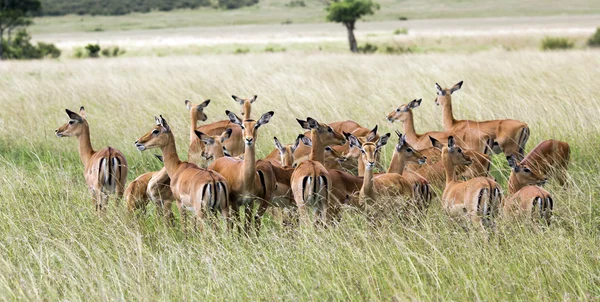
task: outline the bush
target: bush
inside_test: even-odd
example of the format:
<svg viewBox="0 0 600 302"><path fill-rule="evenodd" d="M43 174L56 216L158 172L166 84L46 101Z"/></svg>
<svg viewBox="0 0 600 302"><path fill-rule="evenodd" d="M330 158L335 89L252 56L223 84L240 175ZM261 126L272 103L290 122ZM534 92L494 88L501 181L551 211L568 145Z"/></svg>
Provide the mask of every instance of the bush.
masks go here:
<svg viewBox="0 0 600 302"><path fill-rule="evenodd" d="M403 21L409 20L408 19L408 18L404 16L400 16L398 19L398 20Z"/></svg>
<svg viewBox="0 0 600 302"><path fill-rule="evenodd" d="M541 42L541 49L544 50L553 50L570 49L574 47L574 43L569 40L568 38L560 37L545 37Z"/></svg>
<svg viewBox="0 0 600 302"><path fill-rule="evenodd" d="M364 54L371 53L375 53L378 49L379 48L375 45L368 43L363 46L359 46L358 48L358 52L361 53L366 53Z"/></svg>
<svg viewBox="0 0 600 302"><path fill-rule="evenodd" d="M389 54L397 54L412 53L413 51L413 49L409 47L404 47L400 45L390 46L391 45L386 45L383 50L384 53Z"/></svg>
<svg viewBox="0 0 600 302"><path fill-rule="evenodd" d="M220 7L224 9L235 9L247 6L251 6L258 3L258 0L218 0L219 7Z"/></svg>
<svg viewBox="0 0 600 302"><path fill-rule="evenodd" d="M285 25L292 24L293 22L292 20L288 19L285 20L280 23L283 25Z"/></svg>
<svg viewBox="0 0 600 302"><path fill-rule="evenodd" d="M234 54L244 54L249 53L250 50L247 48L239 48L235 50Z"/></svg>
<svg viewBox="0 0 600 302"><path fill-rule="evenodd" d="M125 50L121 49L117 46L113 47L111 47L103 49L102 50L101 52L102 56L107 57L117 57L125 53Z"/></svg>
<svg viewBox="0 0 600 302"><path fill-rule="evenodd" d="M394 35L401 35L401 34L403 35L408 34L408 29L404 28L399 28L401 29L397 29L394 31Z"/></svg>
<svg viewBox="0 0 600 302"><path fill-rule="evenodd" d="M99 45L97 44L89 44L85 46L85 50L87 51L87 56L91 58L97 58L99 57L99 53L101 49Z"/></svg>
<svg viewBox="0 0 600 302"><path fill-rule="evenodd" d="M305 7L306 5L304 1L302 0L291 0L289 3L285 4L285 6L290 7Z"/></svg>
<svg viewBox="0 0 600 302"><path fill-rule="evenodd" d="M278 48L274 46L268 46L265 48L265 52L285 52L286 50L286 48Z"/></svg>
<svg viewBox="0 0 600 302"><path fill-rule="evenodd" d="M30 44L31 37L25 30L20 30L15 35L10 44L5 40L1 41L3 47L4 57L8 59L41 59L46 57L57 58L61 55L61 51L53 44L38 42L37 46Z"/></svg>
<svg viewBox="0 0 600 302"><path fill-rule="evenodd" d="M600 47L600 27L598 27L594 35L592 37L591 36L587 42L587 45L591 47Z"/></svg>

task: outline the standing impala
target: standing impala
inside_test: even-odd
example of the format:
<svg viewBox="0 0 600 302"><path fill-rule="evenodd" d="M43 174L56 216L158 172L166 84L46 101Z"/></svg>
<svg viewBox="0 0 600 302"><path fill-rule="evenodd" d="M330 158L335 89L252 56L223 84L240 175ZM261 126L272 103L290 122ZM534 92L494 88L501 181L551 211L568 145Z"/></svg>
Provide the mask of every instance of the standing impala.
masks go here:
<svg viewBox="0 0 600 302"><path fill-rule="evenodd" d="M442 207L452 216L460 216L466 214L474 226L483 230L485 225L489 226L493 225L491 219L497 212L502 200L502 194L499 186L494 180L484 177L478 177L465 181L459 181L455 175L455 167L459 165L469 165L473 162L455 143L454 139L451 135L448 139L448 146L442 149L442 160L445 164L446 180L446 185L442 197Z"/></svg>
<svg viewBox="0 0 600 302"><path fill-rule="evenodd" d="M273 191L276 186L276 178L270 165L266 163L257 165L255 152L258 130L262 126L267 124L273 115L273 110L262 115L258 121L248 119L243 121L234 113L227 110L226 113L232 123L239 127L243 132L245 144L244 159L240 160L229 157L223 157L216 160L208 166L212 169L222 174L228 181L231 187L230 198L232 200L235 219L239 218L238 210L240 206L245 206L245 222L247 235L249 233L252 216L252 212L256 201L260 199L258 212L255 218L256 230L258 232L260 225L260 220L267 208Z"/></svg>
<svg viewBox="0 0 600 302"><path fill-rule="evenodd" d="M509 165L512 169L510 176L508 185L510 196L508 200L503 203L503 214L510 216L514 216L518 214L523 214L543 219L549 224L552 213L554 202L549 192L539 186L546 183L547 179L543 176L532 170L526 165L517 162L516 157L512 156L507 158Z"/></svg>
<svg viewBox="0 0 600 302"><path fill-rule="evenodd" d="M330 145L335 144L342 145L346 143L345 138L340 134L334 131L330 126L320 123L316 120L308 117L306 121L302 120L297 120L301 127L311 131L312 144L309 159L298 164L291 177L291 186L296 204L297 204L301 220L304 224L308 224L309 220L308 210L309 209L317 215L316 219L326 223L335 215L342 200L332 197L332 182L328 171L322 164L324 160L325 144Z"/></svg>
<svg viewBox="0 0 600 302"><path fill-rule="evenodd" d="M524 153L524 149L530 134L527 124L519 121L510 119L485 121L459 120L454 119L452 108L451 94L461 88L463 82L461 81L450 88L442 89L440 85L436 83L437 95L435 103L443 107L443 111L442 116L444 131L452 133L468 140L472 137L481 138L491 134L494 138L493 151L497 154L502 152L507 156L515 155L522 160ZM468 134L474 130L480 134Z"/></svg>
<svg viewBox="0 0 600 302"><path fill-rule="evenodd" d="M67 123L55 130L57 137L77 137L79 141L79 150L80 158L84 166L84 175L86 183L92 195L96 210L103 211L108 202L108 194L116 194L119 199L123 196L128 170L127 162L123 154L118 150L110 147L97 151L93 150L90 139L89 126L86 117L85 107L81 106L79 114L66 109L66 112L70 119Z"/></svg>
<svg viewBox="0 0 600 302"><path fill-rule="evenodd" d="M400 106L386 116L389 122L399 121L402 122L407 142L416 149L423 153L425 156L429 157L434 154L428 154L429 149L432 145L429 137L433 137L439 141L447 141L448 137L453 134L448 132L432 131L421 134L417 134L415 129L412 109L419 107L421 103L422 99L416 99L408 103ZM476 139L466 139L475 136L473 135L467 135L464 137L465 141L458 140L457 144L463 148L477 151L487 155L490 151L494 140L492 135L483 133ZM476 130L467 130L471 132Z"/></svg>
<svg viewBox="0 0 600 302"><path fill-rule="evenodd" d="M141 151L154 148L160 148L164 158L164 162L167 173L171 180L170 186L178 208L180 212L182 229L185 230L186 222L186 210L193 210L197 224L202 230L203 224L203 219L206 212L213 212L220 211L224 217L228 220L229 216L229 186L226 179L217 172L199 167L193 163L183 162L178 157L176 148L175 139L170 127L165 119L161 115L160 118L155 118L157 124L153 130L144 135L135 142L136 147ZM170 208L170 204L165 203L166 207Z"/></svg>
<svg viewBox="0 0 600 302"><path fill-rule="evenodd" d="M171 204L174 199L170 186L170 179L166 170L166 167L164 167L158 171L150 172L145 173L139 176L128 185L125 191L125 198L127 206L127 210L131 213L137 210L144 212L149 201L153 201L159 214L164 216L168 221L172 222L174 218L171 209ZM159 160L163 162L162 156L156 155Z"/></svg>
<svg viewBox="0 0 600 302"><path fill-rule="evenodd" d="M529 167L537 173L549 177L555 177L558 181L559 185L564 186L567 180L567 170L570 159L570 147L568 143L556 140L546 140L541 142L533 149L529 152L521 162L521 164Z"/></svg>

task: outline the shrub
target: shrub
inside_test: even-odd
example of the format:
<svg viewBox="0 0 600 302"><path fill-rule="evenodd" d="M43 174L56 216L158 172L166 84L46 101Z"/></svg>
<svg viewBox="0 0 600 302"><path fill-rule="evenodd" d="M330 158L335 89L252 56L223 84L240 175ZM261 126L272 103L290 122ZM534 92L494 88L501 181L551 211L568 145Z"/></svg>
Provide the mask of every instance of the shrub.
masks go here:
<svg viewBox="0 0 600 302"><path fill-rule="evenodd" d="M600 47L600 27L598 27L594 35L592 37L591 36L587 42L587 45L591 47Z"/></svg>
<svg viewBox="0 0 600 302"><path fill-rule="evenodd" d="M5 40L0 41L2 42L4 53L4 57L8 59L41 59L47 57L58 58L62 52L53 44L38 42L37 46L30 44L31 36L24 30L20 30L15 35L10 44Z"/></svg>
<svg viewBox="0 0 600 302"><path fill-rule="evenodd" d="M568 38L562 37L545 37L541 42L541 49L544 50L552 50L569 49L573 48L574 44L574 43L569 40Z"/></svg>
<svg viewBox="0 0 600 302"><path fill-rule="evenodd" d="M99 53L101 49L99 45L97 44L89 44L85 46L85 50L87 51L87 56L91 58L95 58L99 57Z"/></svg>
<svg viewBox="0 0 600 302"><path fill-rule="evenodd" d="M292 24L293 22L292 20L288 19L285 20L280 23L283 25L285 25Z"/></svg>
<svg viewBox="0 0 600 302"><path fill-rule="evenodd" d="M101 51L102 56L107 57L117 57L125 53L125 50L121 49L117 46L113 47L105 48Z"/></svg>
<svg viewBox="0 0 600 302"><path fill-rule="evenodd" d="M404 28L399 28L394 31L394 35L401 35L401 34L403 35L408 34L408 29Z"/></svg>
<svg viewBox="0 0 600 302"><path fill-rule="evenodd" d="M38 48L42 57L56 58L60 57L61 53L60 49L58 49L55 45L50 43L38 42Z"/></svg>
<svg viewBox="0 0 600 302"><path fill-rule="evenodd" d="M413 51L413 49L409 47L404 47L400 45L390 46L391 45L386 45L383 49L382 53L383 52L387 54L397 54L412 53Z"/></svg>
<svg viewBox="0 0 600 302"><path fill-rule="evenodd" d="M218 0L218 4L220 8L227 9L235 9L247 6L251 6L258 3L258 0Z"/></svg>
<svg viewBox="0 0 600 302"><path fill-rule="evenodd" d="M408 18L404 16L400 16L398 19L398 20L403 21L409 20L408 19Z"/></svg>
<svg viewBox="0 0 600 302"><path fill-rule="evenodd" d="M291 0L289 3L285 4L285 6L290 7L304 7L306 6L306 2L305 4L304 0Z"/></svg>
<svg viewBox="0 0 600 302"><path fill-rule="evenodd" d="M364 44L366 45L360 46L358 48L358 52L367 54L368 53L375 53L378 49L379 48L375 45L368 43Z"/></svg>
<svg viewBox="0 0 600 302"><path fill-rule="evenodd" d="M250 50L247 48L237 48L234 53L235 54L244 54L249 53Z"/></svg>
<svg viewBox="0 0 600 302"><path fill-rule="evenodd" d="M268 46L265 48L265 52L285 52L286 50L286 48L278 48L274 46Z"/></svg>

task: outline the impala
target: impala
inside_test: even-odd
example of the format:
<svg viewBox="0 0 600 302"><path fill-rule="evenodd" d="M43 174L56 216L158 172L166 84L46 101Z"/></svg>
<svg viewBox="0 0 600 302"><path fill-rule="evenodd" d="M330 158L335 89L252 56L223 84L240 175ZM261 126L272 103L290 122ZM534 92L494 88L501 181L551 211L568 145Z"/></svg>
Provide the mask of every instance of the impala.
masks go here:
<svg viewBox="0 0 600 302"><path fill-rule="evenodd" d="M560 185L565 186L567 179L567 170L570 159L570 147L568 143L555 140L546 140L541 142L533 149L529 152L521 162L521 164L529 167L540 175L544 175L550 177L555 177Z"/></svg>
<svg viewBox="0 0 600 302"><path fill-rule="evenodd" d="M199 131L195 130L196 137L205 145L201 153L203 160L207 162L209 161L218 159L226 156L226 147L222 146L224 142L231 137L232 129L228 128L220 135L216 135L210 136Z"/></svg>
<svg viewBox="0 0 600 302"><path fill-rule="evenodd" d="M170 186L170 179L164 165L163 168L158 171L144 173L130 183L125 191L125 198L128 212L133 212L137 210L144 212L149 201L153 201L159 214L164 216L168 221L172 222L174 218L172 214L171 207L172 202L174 199ZM159 160L163 162L162 156L156 155Z"/></svg>
<svg viewBox="0 0 600 302"><path fill-rule="evenodd" d="M527 165L517 162L516 158L513 156L507 158L509 165L512 170L510 176L508 185L510 197L503 205L503 213L508 216L513 216L519 214L529 215L533 217L538 217L544 220L549 224L552 213L554 202L549 192L539 186L546 184L547 178L529 168Z"/></svg>
<svg viewBox="0 0 600 302"><path fill-rule="evenodd" d="M66 109L66 112L70 119L67 123L55 130L57 137L69 137L73 136L79 139L79 152L80 158L84 166L84 175L87 186L91 193L95 206L96 210L103 211L108 202L108 194L116 194L119 199L123 196L128 170L127 162L123 154L118 150L111 147L108 147L98 151L93 150L90 139L90 133L85 110L82 105L79 114Z"/></svg>
<svg viewBox="0 0 600 302"><path fill-rule="evenodd" d="M502 200L502 194L499 185L492 179L484 177L478 177L465 181L458 181L455 175L455 167L461 165L470 165L473 161L455 143L454 139L451 135L448 139L448 146L444 146L442 150L442 160L445 164L446 180L446 186L442 195L442 207L452 216L460 216L466 214L474 226L484 231L484 225L491 226L492 224L491 218L495 217Z"/></svg>
<svg viewBox="0 0 600 302"><path fill-rule="evenodd" d="M220 211L225 218L229 221L229 185L226 179L217 172L199 167L193 163L183 162L178 157L176 148L175 139L170 127L165 119L161 115L160 118L155 118L156 122L156 126L149 132L138 139L135 144L138 150L142 151L154 148L160 148L164 158L164 163L167 173L171 180L170 186L178 208L180 212L182 229L185 230L186 222L186 211L190 210L194 212L197 224L202 229L205 212L213 212Z"/></svg>
<svg viewBox="0 0 600 302"><path fill-rule="evenodd" d="M226 113L229 118L230 122L238 127L243 131L245 146L244 159L240 160L229 157L223 157L216 160L208 166L212 169L222 174L228 181L231 187L230 198L232 200L235 219L239 218L238 210L240 206L245 206L245 224L246 233L249 234L250 226L252 217L252 213L256 200L260 200L258 212L255 217L256 231L257 233L260 227L260 221L262 216L266 210L272 194L276 186L276 178L270 164L265 162L259 165L256 160L255 150L257 138L258 130L261 126L266 125L274 114L273 110L262 115L258 121L247 119L243 121L234 113L227 110Z"/></svg>
<svg viewBox="0 0 600 302"><path fill-rule="evenodd" d="M527 124L519 121L510 119L485 121L459 120L454 119L451 98L452 93L460 89L463 83L462 81L449 88L443 89L436 82L437 96L435 100L436 105L441 105L443 108L442 116L444 131L458 135L466 140L470 140L471 135L475 139L480 139L488 135L492 135L494 139L493 150L497 154L502 152L507 156L515 155L519 158L523 158L524 153L524 149L530 134Z"/></svg>
<svg viewBox="0 0 600 302"><path fill-rule="evenodd" d="M416 149L429 158L435 154L428 154L431 150L432 145L429 137L433 137L439 141L447 141L448 137L453 134L446 132L432 131L421 134L417 134L415 129L412 109L419 107L421 103L422 99L415 99L407 104L401 105L387 115L387 119L391 122L398 121L402 122L407 142ZM458 139L458 145L465 149L474 150L486 154L490 153L493 142L493 136L488 134L481 134L478 139L469 139L475 135L467 135ZM467 130L471 132L475 130ZM458 138L454 134L455 139Z"/></svg>
<svg viewBox="0 0 600 302"><path fill-rule="evenodd" d="M308 208L315 212L317 220L326 223L335 215L342 200L336 200L332 195L332 182L328 170L323 166L325 145L337 144L342 145L346 143L345 138L340 134L336 132L329 126L309 117L306 121L301 120L297 120L301 127L311 131L312 144L309 159L298 164L291 177L291 186L296 204L300 215L301 221L306 224L308 223Z"/></svg>
<svg viewBox="0 0 600 302"><path fill-rule="evenodd" d="M243 135L241 129L237 127L229 120L223 120L197 127L197 121L206 121L206 116L203 111L209 101L205 101L206 105L203 106L199 105L195 105L188 101L186 101L186 107L190 110L191 122L191 130L190 135L191 141L195 141L194 137L193 130L197 130L208 135L219 135L225 131L228 127L232 129L231 137L224 145L232 156L236 157L244 153L244 146ZM255 102L257 98L256 94L252 99L242 99L232 94L232 98L237 102L242 105L242 114L244 115L244 119L250 119L251 108L251 104ZM202 149L195 147L197 152Z"/></svg>

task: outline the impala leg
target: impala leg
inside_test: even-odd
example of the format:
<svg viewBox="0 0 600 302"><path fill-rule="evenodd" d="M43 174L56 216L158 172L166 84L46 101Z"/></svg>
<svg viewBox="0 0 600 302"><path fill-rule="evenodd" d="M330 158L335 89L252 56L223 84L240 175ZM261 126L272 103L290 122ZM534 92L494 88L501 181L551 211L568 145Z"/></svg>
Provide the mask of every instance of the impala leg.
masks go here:
<svg viewBox="0 0 600 302"><path fill-rule="evenodd" d="M310 222L309 217L305 203L301 202L298 202L298 206L297 210L299 218L300 225L304 227L310 225Z"/></svg>
<svg viewBox="0 0 600 302"><path fill-rule="evenodd" d="M197 232L198 228L200 232L203 233L204 233L204 216L205 212L203 208L204 207L197 206L195 210L194 221L194 227Z"/></svg>
<svg viewBox="0 0 600 302"><path fill-rule="evenodd" d="M255 231L257 236L258 236L260 231L262 220L262 218L269 207L269 203L265 200L263 200L259 205L259 207L257 211L257 213L254 218L255 218L255 226L256 224Z"/></svg>
<svg viewBox="0 0 600 302"><path fill-rule="evenodd" d="M161 209L163 219L171 226L174 226L175 222L174 219L175 221L174 215L172 209L172 200L165 200L167 201L163 201Z"/></svg>
<svg viewBox="0 0 600 302"><path fill-rule="evenodd" d="M250 231L252 224L252 213L254 209L254 201L252 201L245 206L245 214L244 229L247 236L250 236Z"/></svg>
<svg viewBox="0 0 600 302"><path fill-rule="evenodd" d="M183 232L187 235L186 229L187 215L186 211L181 201L179 200L177 200L177 206L180 213L180 218L181 228Z"/></svg>

